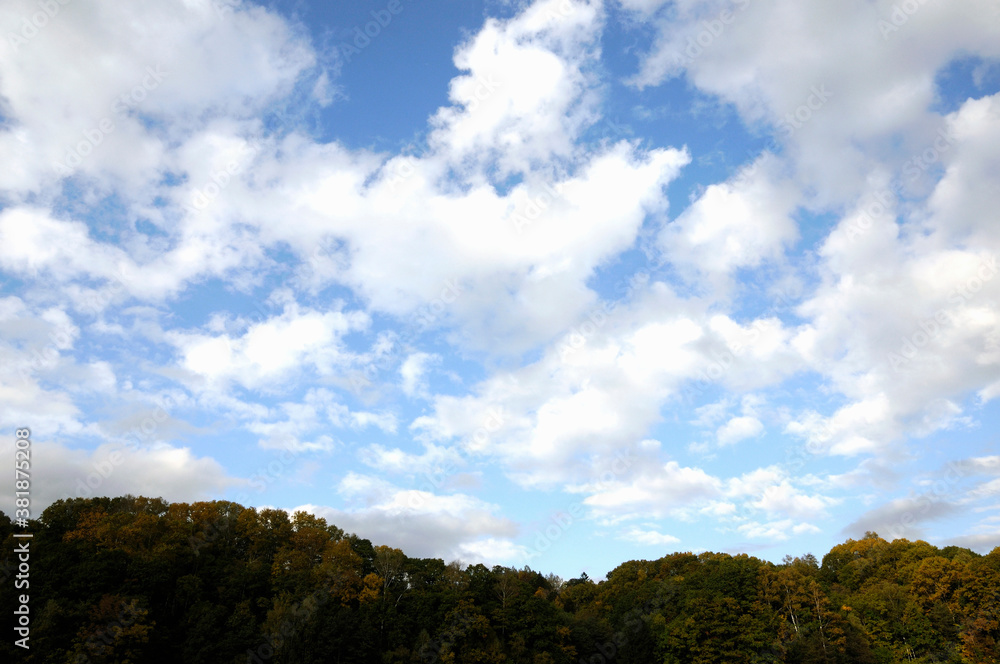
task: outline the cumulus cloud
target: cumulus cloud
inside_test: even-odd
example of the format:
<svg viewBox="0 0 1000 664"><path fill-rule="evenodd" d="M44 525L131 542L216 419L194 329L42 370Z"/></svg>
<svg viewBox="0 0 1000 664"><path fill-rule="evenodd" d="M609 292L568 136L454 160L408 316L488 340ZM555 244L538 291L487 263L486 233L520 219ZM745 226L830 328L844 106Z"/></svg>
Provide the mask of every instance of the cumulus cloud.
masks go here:
<svg viewBox="0 0 1000 664"><path fill-rule="evenodd" d="M946 518L959 513L961 508L949 500L938 499L934 496L922 495L922 496L895 499L867 512L844 528L843 534L859 539L868 531L876 532L887 539L905 538L910 540L923 539L929 522Z"/></svg>
<svg viewBox="0 0 1000 664"><path fill-rule="evenodd" d="M726 493L729 498L737 500L752 513L759 510L770 516L785 516L801 522L827 517L827 507L837 504L840 500L818 493L808 493L804 488L804 478L791 477L788 472L779 466L771 466L756 469L730 479L727 484Z"/></svg>
<svg viewBox="0 0 1000 664"><path fill-rule="evenodd" d="M115 182L127 184L126 191L148 187L146 180L167 169L167 136L151 130L144 120L152 119L173 138L183 137L207 117L249 117L291 89L299 75L312 66L315 57L308 43L278 15L248 3L222 16L211 2L166 1L155 6L122 6L105 1L60 6L59 15L23 45L7 38L0 46L7 123L0 133L0 149L20 166L2 171L0 187L19 196L58 184L58 176L71 172L109 184ZM4 35L21 33L20 19L39 10L30 0L13 0L3 13Z"/></svg>
<svg viewBox="0 0 1000 664"><path fill-rule="evenodd" d="M763 261L776 261L782 257L784 249L798 239L799 233L792 215L802 196L790 180L779 180L774 172L776 160L762 156L749 173L742 174L730 182L710 185L701 196L674 221L663 229L658 240L672 264L688 271L692 280L705 279L722 288L736 269L760 266Z"/></svg>
<svg viewBox="0 0 1000 664"><path fill-rule="evenodd" d="M162 443L149 446L125 445L113 443L102 444L90 451L56 442L33 431L31 450L31 491L33 514L36 518L42 509L56 500L100 496L117 496L127 494L161 497L174 502L212 499L228 488L243 486L245 481L231 475L213 458L196 454L189 448ZM13 437L9 437L0 445L11 459L14 454ZM9 514L13 514L13 495L2 508Z"/></svg>
<svg viewBox="0 0 1000 664"><path fill-rule="evenodd" d="M599 515L626 514L648 514L661 517L694 503L718 497L722 491L722 484L719 479L711 476L701 469L681 466L672 460L660 468L650 469L628 482L615 482L605 486L595 487L596 491L584 500L584 504L590 507Z"/></svg>
<svg viewBox="0 0 1000 664"><path fill-rule="evenodd" d="M772 542L788 540L792 535L822 532L819 528L809 523L796 523L788 518L784 520L767 522L753 522L740 525L738 531L748 537Z"/></svg>
<svg viewBox="0 0 1000 664"><path fill-rule="evenodd" d="M760 420L755 417L742 416L732 418L719 428L717 432L718 442L722 445L732 445L746 439L756 437L762 433L764 429L763 425Z"/></svg>
<svg viewBox="0 0 1000 664"><path fill-rule="evenodd" d="M339 507L311 507L341 526L419 554L511 562L525 559L514 520L473 494L483 472L500 472L524 491L543 489L580 496L594 521L632 544L669 546L682 538L675 525L709 519L718 530L773 542L856 517L858 486L877 492L845 533L898 526L919 536L960 507L981 510L997 493L993 457L975 457L962 491L925 505L913 498L885 499L903 483L921 483L899 465L914 458L915 441L949 430L971 431L1000 393L1000 279L996 279L1000 96L990 90L945 104L938 81L959 53L992 64L1000 55L1000 23L980 20L989 2L926 3L896 31L881 24L894 7L890 0L863 4L545 0L525 4L507 18L490 18L456 47L444 102L407 131L422 136L419 147L374 149L336 134L319 141L306 117L348 99L337 94L336 66L301 25L248 1L219 9L204 0L126 6L103 0L69 5L35 38L0 42L0 151L9 156L0 172L0 268L24 294L0 297L0 419L11 427L31 422L68 485L121 449L122 461L101 487L146 493L135 480L186 501L237 484L215 460L176 446L175 432L204 433L206 422L229 421L249 447L359 462L415 489L349 470L338 486ZM598 139L616 79L602 50L609 20L640 36L654 32L629 83L646 90L683 74L694 92L691 113L734 108L725 143L744 133L772 140L736 158L707 153L701 138L682 148L668 131L643 140ZM183 406L160 425L161 445L134 450L115 447L164 393ZM801 444L823 470L809 475L776 461L776 449ZM11 0L0 14L5 35L36 7L30 0ZM988 543L996 525L986 520L968 526L964 542ZM757 468L736 465L749 440L763 438L767 428ZM258 318L230 303L243 296L257 303ZM196 470L198 487L176 478L184 463ZM159 463L170 471L157 481L148 469ZM51 447L57 434L81 446Z"/></svg>
<svg viewBox="0 0 1000 664"><path fill-rule="evenodd" d="M168 337L178 350L181 366L193 375L201 378L209 385L230 382L236 382L246 387L256 387L286 378L288 374L308 364L320 372L327 372L346 363L339 339L349 331L366 328L370 319L364 312L318 311L301 311L293 304L281 315L253 325L237 338L226 335L209 335L197 332L170 332Z"/></svg>
<svg viewBox="0 0 1000 664"><path fill-rule="evenodd" d="M681 541L677 538L670 535L661 533L655 530L645 530L637 526L634 526L621 533L621 539L643 545L650 546L669 546Z"/></svg>
<svg viewBox="0 0 1000 664"><path fill-rule="evenodd" d="M942 544L946 546L952 546L965 547L980 552L987 553L994 550L1000 546L1000 528L995 528L985 532L979 532L946 539Z"/></svg>
<svg viewBox="0 0 1000 664"><path fill-rule="evenodd" d="M401 386L404 394L411 397L426 391L426 385L424 381L424 375L427 369L430 364L440 360L439 356L432 354L419 352L410 354L403 363L400 369L400 374L402 382Z"/></svg>
<svg viewBox="0 0 1000 664"><path fill-rule="evenodd" d="M377 542L403 549L409 555L419 557L439 557L446 560L466 560L471 557L508 563L526 559L528 550L512 542L518 533L518 527L513 521L498 514L500 507L464 494L441 495L417 489L403 489L381 479L350 473L339 483L338 492L354 505L346 509L309 505L297 507L322 517L344 529Z"/></svg>

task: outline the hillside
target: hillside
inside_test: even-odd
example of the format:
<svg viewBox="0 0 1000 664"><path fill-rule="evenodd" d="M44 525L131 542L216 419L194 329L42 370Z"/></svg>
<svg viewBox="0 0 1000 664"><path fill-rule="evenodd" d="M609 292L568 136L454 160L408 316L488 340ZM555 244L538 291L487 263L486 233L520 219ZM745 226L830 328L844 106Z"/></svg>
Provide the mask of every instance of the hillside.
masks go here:
<svg viewBox="0 0 1000 664"><path fill-rule="evenodd" d="M939 549L923 541L886 541L873 534L835 546L819 563L811 554L776 565L746 555L674 553L654 561L625 561L597 584L585 576L567 581L531 569L493 568L406 557L405 552L362 539L308 514L249 508L230 502L168 503L159 498L129 497L61 500L32 523L30 592L32 619L30 650L15 649L8 638L1 647L6 662L16 652L22 662L120 662L165 663L306 662L603 664L607 662L631 663L870 662L996 662L1000 595L1000 548L985 556L957 547ZM0 538L4 539L2 611L13 613L14 530L8 517L0 513Z"/></svg>

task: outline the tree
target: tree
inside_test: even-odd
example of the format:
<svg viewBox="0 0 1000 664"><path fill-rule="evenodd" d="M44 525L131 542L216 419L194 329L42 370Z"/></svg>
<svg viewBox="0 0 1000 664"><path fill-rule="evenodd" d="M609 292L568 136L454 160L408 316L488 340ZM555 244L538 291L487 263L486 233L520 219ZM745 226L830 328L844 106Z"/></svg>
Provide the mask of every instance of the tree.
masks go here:
<svg viewBox="0 0 1000 664"><path fill-rule="evenodd" d="M1000 661L1000 588L1000 547L996 547L989 555L970 561L966 566L963 575L961 588L958 592L958 606L963 618L962 622L960 651L967 660L975 664L983 664Z"/></svg>
<svg viewBox="0 0 1000 664"><path fill-rule="evenodd" d="M501 638L505 639L508 620L507 610L509 602L517 591L519 584L517 571L500 567L495 567L492 572L496 578L494 591L497 597L500 601L500 606L497 615L501 628Z"/></svg>
<svg viewBox="0 0 1000 664"><path fill-rule="evenodd" d="M115 595L104 595L91 610L89 620L77 633L70 656L69 662L87 661L96 664L138 664L145 661L146 647L155 624L149 620L149 611L141 606L138 599L130 599Z"/></svg>
<svg viewBox="0 0 1000 664"><path fill-rule="evenodd" d="M309 513L247 508L224 501L168 504L160 499L126 496L57 501L32 525L32 648L24 662L141 661L146 664L264 661L273 664L337 662L341 664L432 664L441 663L572 664L583 662L690 664L786 662L790 664L982 664L1000 661L1000 548L985 557L957 546L938 550L925 542L885 541L873 534L832 547L820 567L810 554L775 565L745 555L674 553L654 561L634 560L622 563L598 583L584 574L566 583L528 568L446 565L442 559L409 559L402 551L352 535ZM15 544L9 519L0 512L3 569L12 570ZM15 611L14 593L0 593L0 609ZM0 661L14 660L13 645L0 643Z"/></svg>

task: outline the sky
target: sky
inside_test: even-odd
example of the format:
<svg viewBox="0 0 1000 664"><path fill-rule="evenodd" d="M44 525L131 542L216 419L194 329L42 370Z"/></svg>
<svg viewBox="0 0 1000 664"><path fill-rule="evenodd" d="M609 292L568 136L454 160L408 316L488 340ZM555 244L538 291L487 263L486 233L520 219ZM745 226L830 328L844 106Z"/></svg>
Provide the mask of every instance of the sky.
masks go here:
<svg viewBox="0 0 1000 664"><path fill-rule="evenodd" d="M204 0L5 0L0 12L0 428L5 459L13 458L16 428L31 428L31 516L58 499L132 493L186 502L219 500L314 513L350 532L413 555L601 578L621 562L683 551L745 552L767 560L814 553L868 532L987 552L1000 544L1000 278L1000 5L994 0L771 0L378 0L349 2ZM0 508L14 514L12 486Z"/></svg>

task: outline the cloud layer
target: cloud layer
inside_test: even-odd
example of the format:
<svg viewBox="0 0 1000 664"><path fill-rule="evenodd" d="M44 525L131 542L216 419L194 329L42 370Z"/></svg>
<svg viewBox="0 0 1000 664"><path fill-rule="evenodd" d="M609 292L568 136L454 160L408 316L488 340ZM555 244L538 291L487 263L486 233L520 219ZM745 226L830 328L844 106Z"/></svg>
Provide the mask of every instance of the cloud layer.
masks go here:
<svg viewBox="0 0 1000 664"><path fill-rule="evenodd" d="M342 527L421 555L512 563L536 558L535 525L579 507L563 545L584 533L647 550L769 546L790 540L824 550L823 533L878 531L989 548L1000 543L990 505L997 483L988 433L1000 394L1000 326L996 176L1000 167L1000 20L987 0L920 4L909 14L891 2L847 3L536 0L455 36L449 70L436 72L437 105L416 122L390 110L352 107L344 66L375 77L379 42L346 64L319 27L253 4L185 0L127 7L105 0L69 3L37 25L37 4L11 0L0 13L0 201L0 419L6 429L31 426L37 451L36 505L87 492L144 493L183 501L222 495L316 512ZM921 481L939 481L946 460L965 469L928 502ZM378 111L393 142L349 129ZM626 130L607 135L614 107L629 117ZM612 36L621 32L637 41L624 55Z"/></svg>

